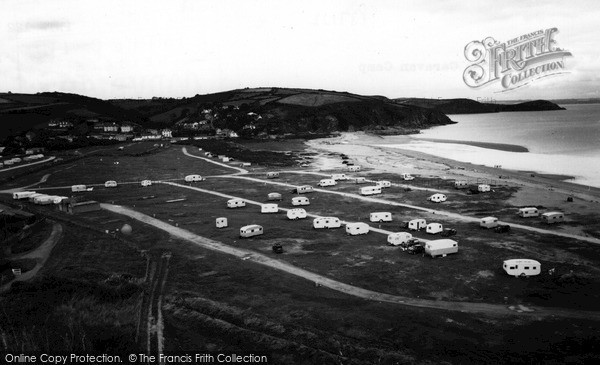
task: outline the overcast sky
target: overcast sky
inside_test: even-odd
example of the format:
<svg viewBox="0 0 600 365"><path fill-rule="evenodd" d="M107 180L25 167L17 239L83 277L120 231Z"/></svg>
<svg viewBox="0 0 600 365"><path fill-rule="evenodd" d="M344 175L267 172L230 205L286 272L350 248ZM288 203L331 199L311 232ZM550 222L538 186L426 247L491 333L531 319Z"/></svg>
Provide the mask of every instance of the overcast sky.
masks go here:
<svg viewBox="0 0 600 365"><path fill-rule="evenodd" d="M323 89L392 97L458 97L507 99L600 97L600 3L594 0L586 1L464 1L257 1L245 0L223 1L107 1L1 0L0 6L0 91L24 92L55 91L71 92L102 98L130 98L160 96L182 97L247 87L272 86ZM471 64L465 59L464 50L467 43L491 36L502 42L536 30L557 27L560 32L555 36L558 46L571 52L573 56L565 59L566 74L545 78L517 90L500 93L500 85L474 90L463 83L463 70Z"/></svg>

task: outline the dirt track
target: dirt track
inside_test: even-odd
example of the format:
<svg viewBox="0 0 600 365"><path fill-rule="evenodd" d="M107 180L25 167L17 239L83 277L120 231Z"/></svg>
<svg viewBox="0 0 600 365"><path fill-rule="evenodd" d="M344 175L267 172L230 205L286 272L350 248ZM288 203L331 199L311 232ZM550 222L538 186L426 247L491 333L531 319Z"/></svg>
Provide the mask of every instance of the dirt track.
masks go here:
<svg viewBox="0 0 600 365"><path fill-rule="evenodd" d="M525 315L535 317L557 316L562 317L600 320L600 312L570 310L558 308L526 307L519 305L504 305L468 302L455 302L418 299L381 293L343 283L297 267L256 252L232 247L221 243L195 234L182 228L176 227L144 214L122 206L107 204L101 204L101 208L124 215L167 232L176 237L190 242L204 248L223 253L279 270L312 281L316 285L326 287L340 292L369 300L391 303L415 307L438 309L471 313L477 313L497 316L516 315Z"/></svg>

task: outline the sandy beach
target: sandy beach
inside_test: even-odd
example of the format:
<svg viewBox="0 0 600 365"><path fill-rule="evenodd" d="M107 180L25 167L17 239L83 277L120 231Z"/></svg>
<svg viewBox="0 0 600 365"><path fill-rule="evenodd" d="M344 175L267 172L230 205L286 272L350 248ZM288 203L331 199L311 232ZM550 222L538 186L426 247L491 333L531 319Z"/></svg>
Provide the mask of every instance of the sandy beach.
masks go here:
<svg viewBox="0 0 600 365"><path fill-rule="evenodd" d="M337 137L312 140L307 142L308 147L319 153L312 165L321 170L333 170L343 167L338 156L329 155L333 153L347 155L363 168L363 174L390 173L410 173L416 176L466 180L472 183L485 181L494 185L506 185L520 187L519 191L508 202L515 206L542 206L566 212L597 213L600 209L600 189L566 182L569 176L559 175L545 175L534 172L518 171L490 167L457 161L412 150L385 146L407 143L412 139L408 136L383 137L362 132L344 133ZM521 146L487 144L477 143L480 147L521 152ZM573 197L574 202L567 202L567 197Z"/></svg>

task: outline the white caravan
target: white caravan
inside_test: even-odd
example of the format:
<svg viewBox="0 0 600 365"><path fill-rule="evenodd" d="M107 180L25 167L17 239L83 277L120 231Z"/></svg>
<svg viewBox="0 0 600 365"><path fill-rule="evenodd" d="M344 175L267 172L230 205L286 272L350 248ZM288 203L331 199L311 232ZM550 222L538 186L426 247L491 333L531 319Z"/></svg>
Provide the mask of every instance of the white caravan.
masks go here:
<svg viewBox="0 0 600 365"><path fill-rule="evenodd" d="M537 261L529 259L510 259L503 262L503 268L507 274L517 277L522 276L533 276L541 274L541 264Z"/></svg>
<svg viewBox="0 0 600 365"><path fill-rule="evenodd" d="M228 226L228 221L226 217L218 217L220 218L216 218L216 228L224 228Z"/></svg>
<svg viewBox="0 0 600 365"><path fill-rule="evenodd" d="M361 170L361 167L358 165L350 165L352 166L347 166L347 170L350 172L357 172Z"/></svg>
<svg viewBox="0 0 600 365"><path fill-rule="evenodd" d="M276 204L262 204L261 207L261 213L277 213L278 211L278 205Z"/></svg>
<svg viewBox="0 0 600 365"><path fill-rule="evenodd" d="M354 183L357 184L363 184L367 182L366 178L364 177L358 177L354 178Z"/></svg>
<svg viewBox="0 0 600 365"><path fill-rule="evenodd" d="M456 241L449 239L440 239L438 240L433 240L426 242L425 247L425 253L433 258L437 256L441 256L444 257L448 254L457 253L458 251L458 244Z"/></svg>
<svg viewBox="0 0 600 365"><path fill-rule="evenodd" d="M498 218L494 217L485 217L480 220L480 227L482 228L486 228L488 229L497 227L499 225L498 220Z"/></svg>
<svg viewBox="0 0 600 365"><path fill-rule="evenodd" d="M23 191L21 192L13 192L13 199L17 200L22 199L28 199L28 198L37 193L34 191Z"/></svg>
<svg viewBox="0 0 600 365"><path fill-rule="evenodd" d="M250 225L244 226L240 228L240 238L245 238L263 234L263 227L259 225L254 224Z"/></svg>
<svg viewBox="0 0 600 365"><path fill-rule="evenodd" d="M402 179L406 181L414 180L414 178L411 174L407 173L402 173L401 176Z"/></svg>
<svg viewBox="0 0 600 365"><path fill-rule="evenodd" d="M461 181L455 181L454 184L455 189L466 189L468 186L468 182L463 180L459 180Z"/></svg>
<svg viewBox="0 0 600 365"><path fill-rule="evenodd" d="M541 215L542 219L545 223L549 224L558 223L564 221L564 213L560 212L548 212Z"/></svg>
<svg viewBox="0 0 600 365"><path fill-rule="evenodd" d="M117 182L113 180L109 180L111 181L106 181L104 185L107 188L112 188L117 187Z"/></svg>
<svg viewBox="0 0 600 365"><path fill-rule="evenodd" d="M391 182L386 180L380 180L375 183L376 185L381 187L383 188L387 188L391 187Z"/></svg>
<svg viewBox="0 0 600 365"><path fill-rule="evenodd" d="M365 223L359 222L355 222L357 223L347 223L345 227L346 233L346 234L351 235L358 235L367 234L369 231L369 225Z"/></svg>
<svg viewBox="0 0 600 365"><path fill-rule="evenodd" d="M395 232L397 233L392 233L388 235L387 240L388 244L393 246L397 246L408 241L408 240L412 238L412 234L411 234L407 232Z"/></svg>
<svg viewBox="0 0 600 365"><path fill-rule="evenodd" d="M491 190L491 189L490 185L486 184L479 184L478 187L478 192L490 192Z"/></svg>
<svg viewBox="0 0 600 365"><path fill-rule="evenodd" d="M317 185L322 187L333 186L337 185L336 181L333 179L321 179Z"/></svg>
<svg viewBox="0 0 600 365"><path fill-rule="evenodd" d="M370 213L370 221L373 222L391 222L392 220L392 213L390 212L374 212Z"/></svg>
<svg viewBox="0 0 600 365"><path fill-rule="evenodd" d="M533 207L526 207L524 208L520 208L517 213L520 217L538 217L539 215L539 211L537 208Z"/></svg>
<svg viewBox="0 0 600 365"><path fill-rule="evenodd" d="M294 189L296 193L301 194L306 193L313 192L313 187L309 185L302 185L304 186L299 186Z"/></svg>
<svg viewBox="0 0 600 365"><path fill-rule="evenodd" d="M279 172L267 172L266 177L269 179L278 178L279 176Z"/></svg>
<svg viewBox="0 0 600 365"><path fill-rule="evenodd" d="M426 228L426 227L427 224L425 219L414 219L408 222L408 229L411 230L417 231Z"/></svg>
<svg viewBox="0 0 600 365"><path fill-rule="evenodd" d="M341 223L339 219L335 217L318 217L313 220L313 228L317 229L322 228L339 228L341 227Z"/></svg>
<svg viewBox="0 0 600 365"><path fill-rule="evenodd" d="M71 188L72 192L80 192L87 191L87 189L86 185L73 185Z"/></svg>
<svg viewBox="0 0 600 365"><path fill-rule="evenodd" d="M269 193L268 196L268 200L271 201L281 201L282 199L282 195L279 193Z"/></svg>
<svg viewBox="0 0 600 365"><path fill-rule="evenodd" d="M300 206L309 205L310 203L309 199L306 197L293 197L292 200L292 205L295 206Z"/></svg>
<svg viewBox="0 0 600 365"><path fill-rule="evenodd" d="M338 181L339 180L346 180L349 178L344 174L332 174L331 177L331 179Z"/></svg>
<svg viewBox="0 0 600 365"><path fill-rule="evenodd" d="M426 233L431 234L435 234L439 233L443 231L443 227L442 224L438 223L429 223L426 227Z"/></svg>
<svg viewBox="0 0 600 365"><path fill-rule="evenodd" d="M141 181L141 186L144 187L150 186L152 185L152 181L150 180L145 180Z"/></svg>
<svg viewBox="0 0 600 365"><path fill-rule="evenodd" d="M440 193L436 193L429 197L427 200L438 203L443 202L445 202L447 199L446 195Z"/></svg>
<svg viewBox="0 0 600 365"><path fill-rule="evenodd" d="M231 199L227 201L227 207L230 208L234 208L245 207L246 205L245 201L241 199L237 198L233 199Z"/></svg>
<svg viewBox="0 0 600 365"><path fill-rule="evenodd" d="M200 176L202 175L195 174L191 174L193 175L189 175L185 176L185 182L195 182L202 181L205 179Z"/></svg>
<svg viewBox="0 0 600 365"><path fill-rule="evenodd" d="M294 209L290 209L287 211L287 215L288 219L293 220L302 219L307 218L307 213L305 209L301 208L292 208Z"/></svg>
<svg viewBox="0 0 600 365"><path fill-rule="evenodd" d="M359 189L360 196L361 195L372 195L381 194L382 190L381 186L366 186L368 187L363 187Z"/></svg>

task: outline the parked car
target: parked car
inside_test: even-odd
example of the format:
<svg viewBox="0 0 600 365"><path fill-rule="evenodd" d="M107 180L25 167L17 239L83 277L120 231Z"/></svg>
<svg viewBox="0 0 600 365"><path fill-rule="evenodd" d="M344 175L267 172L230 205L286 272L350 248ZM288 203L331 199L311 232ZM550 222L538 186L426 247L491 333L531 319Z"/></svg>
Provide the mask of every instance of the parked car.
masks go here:
<svg viewBox="0 0 600 365"><path fill-rule="evenodd" d="M409 247L406 251L410 254L421 254L425 252L424 244L422 243L418 243L414 245Z"/></svg>
<svg viewBox="0 0 600 365"><path fill-rule="evenodd" d="M455 229L450 228L446 228L441 232L441 236L444 237L448 237L453 236L457 234L457 230Z"/></svg>
<svg viewBox="0 0 600 365"><path fill-rule="evenodd" d="M273 252L278 254L283 253L283 248L281 244L277 243L272 246L272 248Z"/></svg>
<svg viewBox="0 0 600 365"><path fill-rule="evenodd" d="M422 243L421 242L418 238L413 238L415 237L411 238L405 242L404 242L399 245L402 250L405 251L411 247Z"/></svg>
<svg viewBox="0 0 600 365"><path fill-rule="evenodd" d="M495 232L498 233L505 233L510 232L511 228L510 225L502 224L500 224L494 228Z"/></svg>

